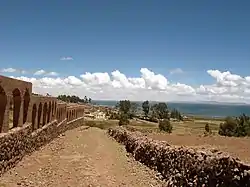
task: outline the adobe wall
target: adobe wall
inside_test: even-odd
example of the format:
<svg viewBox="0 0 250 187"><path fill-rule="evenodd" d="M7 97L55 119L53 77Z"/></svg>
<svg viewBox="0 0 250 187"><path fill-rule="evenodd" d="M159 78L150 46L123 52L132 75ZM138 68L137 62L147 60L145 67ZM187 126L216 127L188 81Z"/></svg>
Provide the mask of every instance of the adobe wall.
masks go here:
<svg viewBox="0 0 250 187"><path fill-rule="evenodd" d="M192 148L188 148L177 146L172 146L167 143L168 142L153 140L139 132L131 132L122 127L109 129L108 134L119 142L125 145L127 151L131 153L135 158L137 160L155 170L161 173L167 184L166 185L171 187L178 186L204 186L215 187L219 186L246 187L250 187L250 165L245 164L223 153L217 153L207 150L206 152Z"/></svg>
<svg viewBox="0 0 250 187"><path fill-rule="evenodd" d="M0 175L7 170L12 167L23 158L23 156L39 148L67 130L83 125L84 117L84 107L81 105L74 105L74 107L68 106L66 103L59 101L54 97L40 96L32 95L32 84L24 81L17 80L2 76L0 76Z"/></svg>

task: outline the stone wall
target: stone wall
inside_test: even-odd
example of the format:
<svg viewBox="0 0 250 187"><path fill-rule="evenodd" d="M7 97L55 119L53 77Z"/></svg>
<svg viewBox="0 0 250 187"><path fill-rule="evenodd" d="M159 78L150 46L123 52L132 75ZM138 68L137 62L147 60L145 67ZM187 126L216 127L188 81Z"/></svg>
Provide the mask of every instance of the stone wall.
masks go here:
<svg viewBox="0 0 250 187"><path fill-rule="evenodd" d="M0 175L13 166L24 157L23 156L39 148L67 130L83 125L84 106L75 104L73 107L63 102L59 101L54 97L41 96L32 94L32 83L27 82L6 77L0 75Z"/></svg>
<svg viewBox="0 0 250 187"><path fill-rule="evenodd" d="M207 150L206 152L196 149L170 145L164 141L153 140L144 135L139 132L132 132L120 127L119 128L108 129L108 134L121 143L125 145L127 151L131 153L135 158L137 160L155 170L161 173L167 184L167 186L205 186L214 187L218 186L229 187L250 187L250 166L239 161L223 153L213 150Z"/></svg>
<svg viewBox="0 0 250 187"><path fill-rule="evenodd" d="M46 144L55 138L60 134L66 131L84 125L84 118L79 116L79 118L69 122L68 123L66 119L58 124L56 120L50 123L35 131L32 131L32 125L28 124L24 126L13 129L9 132L0 134L0 174L1 176L4 172L13 167L27 154L32 152L36 150L40 147Z"/></svg>

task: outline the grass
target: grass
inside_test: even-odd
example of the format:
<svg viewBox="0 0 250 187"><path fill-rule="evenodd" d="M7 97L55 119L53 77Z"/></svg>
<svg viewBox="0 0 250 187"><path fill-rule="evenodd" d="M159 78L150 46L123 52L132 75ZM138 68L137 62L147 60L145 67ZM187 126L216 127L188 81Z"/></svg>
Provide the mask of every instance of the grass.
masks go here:
<svg viewBox="0 0 250 187"><path fill-rule="evenodd" d="M147 134L151 138L158 140L166 141L173 145L177 145L194 147L198 147L208 149L213 148L230 153L231 156L237 157L246 162L250 164L250 138L244 137L246 138L227 137L219 136L218 134L219 124L223 121L219 120L213 120L197 119L192 121L176 122L172 122L173 127L173 131L171 134L165 133L159 133L158 123L154 123L141 120L131 120L127 127L135 129ZM118 126L118 120L109 120L105 121L89 120L91 121L86 121L86 125L103 129L107 129L111 127ZM209 123L210 128L214 134L211 136L206 137L202 136L205 130L206 123Z"/></svg>

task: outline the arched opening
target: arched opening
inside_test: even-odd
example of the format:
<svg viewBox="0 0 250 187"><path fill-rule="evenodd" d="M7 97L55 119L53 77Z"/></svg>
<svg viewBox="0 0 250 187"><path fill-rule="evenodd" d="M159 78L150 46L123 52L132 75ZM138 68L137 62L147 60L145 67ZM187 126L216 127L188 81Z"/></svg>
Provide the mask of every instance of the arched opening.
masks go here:
<svg viewBox="0 0 250 187"><path fill-rule="evenodd" d="M29 91L27 88L24 95L23 110L23 123L24 125L27 119L28 110L30 101L30 96Z"/></svg>
<svg viewBox="0 0 250 187"><path fill-rule="evenodd" d="M42 125L44 126L46 124L47 110L47 103L45 103L43 107L43 120Z"/></svg>
<svg viewBox="0 0 250 187"><path fill-rule="evenodd" d="M2 128L4 121L4 116L7 103L7 97L5 92L3 88L0 86L0 132L2 132Z"/></svg>
<svg viewBox="0 0 250 187"><path fill-rule="evenodd" d="M21 101L21 95L20 90L16 88L17 89L14 89L12 93L13 95L13 128L18 127L18 122L20 113Z"/></svg>
<svg viewBox="0 0 250 187"><path fill-rule="evenodd" d="M47 119L47 123L49 123L50 122L51 110L52 109L51 102L49 102L49 106Z"/></svg>
<svg viewBox="0 0 250 187"><path fill-rule="evenodd" d="M40 102L38 109L38 118L37 125L39 129L41 126L41 122L40 124L41 120L42 109L42 105Z"/></svg>
<svg viewBox="0 0 250 187"><path fill-rule="evenodd" d="M35 129L35 122L36 118L37 110L36 104L34 104L32 110L32 131L36 130Z"/></svg>

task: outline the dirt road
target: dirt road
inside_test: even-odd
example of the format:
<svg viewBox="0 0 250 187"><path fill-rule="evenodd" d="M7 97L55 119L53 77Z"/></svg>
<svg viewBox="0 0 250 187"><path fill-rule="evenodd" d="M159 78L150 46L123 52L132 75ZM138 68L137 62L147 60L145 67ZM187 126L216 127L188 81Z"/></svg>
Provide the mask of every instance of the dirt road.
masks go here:
<svg viewBox="0 0 250 187"><path fill-rule="evenodd" d="M40 187L99 187L97 186L104 187L108 186L117 187L123 186L130 187L134 187L161 186L161 182L155 177L155 173L139 163L134 161L131 157L127 157L125 149L120 145L107 136L103 130L95 128L88 128L81 127L67 132L39 150L30 155L25 157L17 166L6 173L0 178L0 186L13 187L17 186Z"/></svg>

